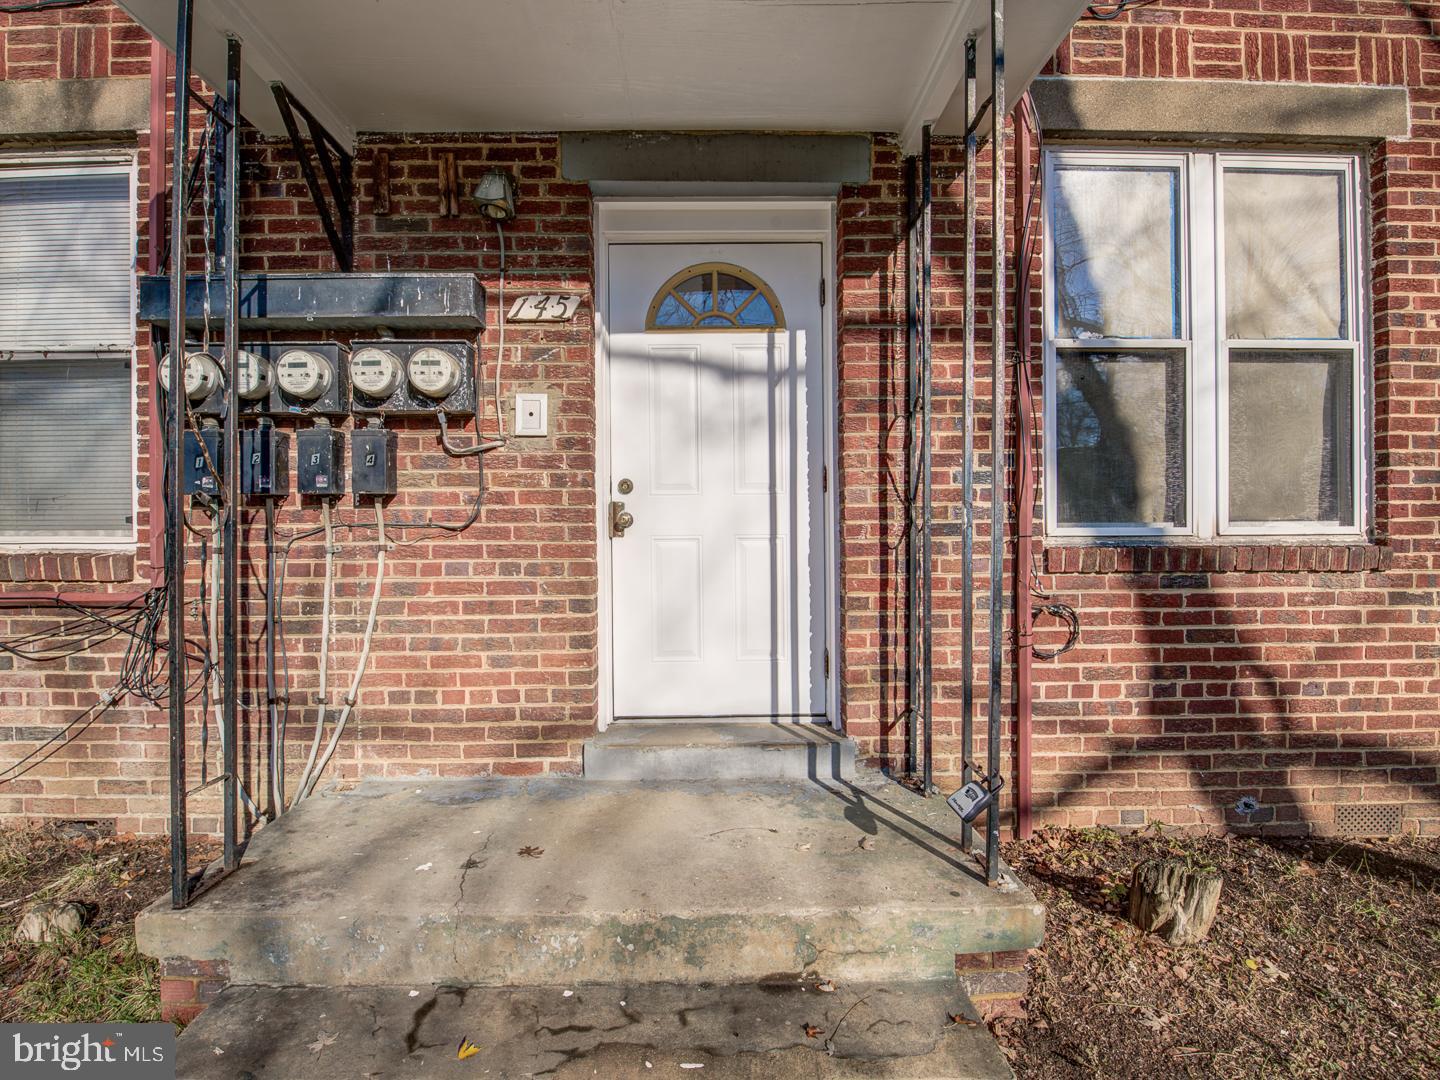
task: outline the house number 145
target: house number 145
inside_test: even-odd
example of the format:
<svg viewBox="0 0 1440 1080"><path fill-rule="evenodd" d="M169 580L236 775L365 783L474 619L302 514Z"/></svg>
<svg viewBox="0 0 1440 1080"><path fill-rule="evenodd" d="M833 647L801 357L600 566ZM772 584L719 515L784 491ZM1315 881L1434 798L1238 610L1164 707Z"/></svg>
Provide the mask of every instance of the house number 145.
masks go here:
<svg viewBox="0 0 1440 1080"><path fill-rule="evenodd" d="M509 310L507 319L517 322L562 322L571 320L578 309L582 298L577 294L531 294L518 297Z"/></svg>

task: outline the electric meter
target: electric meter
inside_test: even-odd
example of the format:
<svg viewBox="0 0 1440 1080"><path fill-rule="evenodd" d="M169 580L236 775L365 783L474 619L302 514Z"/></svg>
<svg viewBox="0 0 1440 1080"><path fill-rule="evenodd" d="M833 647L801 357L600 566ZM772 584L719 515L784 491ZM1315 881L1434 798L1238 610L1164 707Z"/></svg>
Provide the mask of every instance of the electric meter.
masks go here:
<svg viewBox="0 0 1440 1080"><path fill-rule="evenodd" d="M253 352L241 348L237 356L238 396L245 401L260 401L269 395L273 379L273 370L269 361L265 358Z"/></svg>
<svg viewBox="0 0 1440 1080"><path fill-rule="evenodd" d="M184 369L184 380L186 396L192 401L202 401L223 384L222 373L219 364L208 354L201 352L186 353ZM168 352L161 360L158 372L158 378L162 389L168 393L170 386L170 356Z"/></svg>
<svg viewBox="0 0 1440 1080"><path fill-rule="evenodd" d="M351 355L350 370L352 385L367 396L379 399L388 398L399 387L402 376L402 364L393 352L373 346L359 348Z"/></svg>
<svg viewBox="0 0 1440 1080"><path fill-rule="evenodd" d="M276 366L279 388L286 394L304 401L314 401L326 393L334 378L334 373L329 363L321 356L308 349L289 349L281 355Z"/></svg>
<svg viewBox="0 0 1440 1080"><path fill-rule="evenodd" d="M416 391L432 399L440 399L449 395L459 386L461 379L461 366L458 358L446 350L431 345L417 349L410 357L408 364L408 375L410 383Z"/></svg>

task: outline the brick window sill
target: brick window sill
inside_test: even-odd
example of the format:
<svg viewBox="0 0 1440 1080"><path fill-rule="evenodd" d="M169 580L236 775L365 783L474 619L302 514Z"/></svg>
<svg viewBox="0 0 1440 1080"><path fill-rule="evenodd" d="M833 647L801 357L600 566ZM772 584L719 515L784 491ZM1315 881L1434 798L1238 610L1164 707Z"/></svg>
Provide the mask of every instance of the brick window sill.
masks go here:
<svg viewBox="0 0 1440 1080"><path fill-rule="evenodd" d="M105 584L128 583L134 581L136 559L133 551L109 552L55 552L0 553L0 583L20 585L37 584Z"/></svg>
<svg viewBox="0 0 1440 1080"><path fill-rule="evenodd" d="M1047 573L1350 573L1389 570L1393 551L1386 545L1359 543L1115 543L1111 544L1083 543L1068 544L1051 541L1044 546L1044 568Z"/></svg>

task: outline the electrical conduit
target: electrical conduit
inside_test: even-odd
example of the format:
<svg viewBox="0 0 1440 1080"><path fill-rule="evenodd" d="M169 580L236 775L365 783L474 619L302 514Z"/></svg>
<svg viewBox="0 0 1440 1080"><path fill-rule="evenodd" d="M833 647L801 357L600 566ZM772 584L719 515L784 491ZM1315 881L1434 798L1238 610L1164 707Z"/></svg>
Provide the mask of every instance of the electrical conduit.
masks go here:
<svg viewBox="0 0 1440 1080"><path fill-rule="evenodd" d="M367 668L385 575L387 546L382 500L378 495L375 500L376 519L378 531L376 577L359 660L330 739L307 784L303 782L297 792L297 800L309 797L336 749L347 724L357 698L362 679Z"/></svg>

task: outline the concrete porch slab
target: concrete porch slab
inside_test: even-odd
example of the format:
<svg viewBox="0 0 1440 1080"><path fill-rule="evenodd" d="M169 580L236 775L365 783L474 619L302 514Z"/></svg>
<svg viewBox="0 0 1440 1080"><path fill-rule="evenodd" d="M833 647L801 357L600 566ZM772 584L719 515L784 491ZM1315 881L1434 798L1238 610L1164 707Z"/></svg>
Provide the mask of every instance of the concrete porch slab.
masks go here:
<svg viewBox="0 0 1440 1080"><path fill-rule="evenodd" d="M855 775L856 745L849 738L822 724L725 721L663 720L618 722L588 740L583 747L584 775L589 779L625 781L658 780L742 780L811 779L848 780Z"/></svg>
<svg viewBox="0 0 1440 1080"><path fill-rule="evenodd" d="M803 970L848 981L927 980L953 978L955 954L1009 952L1034 947L1043 934L1043 910L1023 888L991 889L958 843L959 822L939 798L924 799L876 774L851 782L634 784L575 779L384 782L315 797L256 835L239 871L180 912L159 901L137 919L138 946L153 957L227 961L234 983L336 986L573 986L588 983L740 983Z"/></svg>
<svg viewBox="0 0 1440 1080"><path fill-rule="evenodd" d="M914 1080L1003 1080L1013 1075L984 1025L951 1024L949 1015L974 1015L960 991L942 984L842 985L827 994L791 982L761 986L588 986L565 997L561 989L476 989L423 987L415 998L402 988L230 988L181 1035L176 1049L179 1080L232 1080L236 1077L320 1080L350 1080L355 1077L446 1078L543 1076L557 1078L701 1076L713 1080L834 1080L863 1077ZM467 1060L456 1057L461 1037L481 1047ZM807 1023L821 1034L806 1036Z"/></svg>

